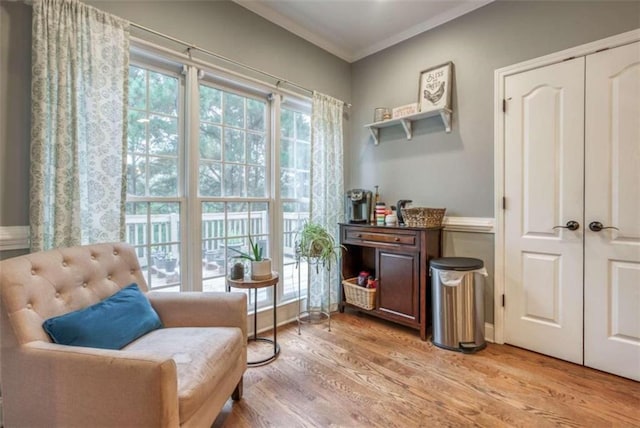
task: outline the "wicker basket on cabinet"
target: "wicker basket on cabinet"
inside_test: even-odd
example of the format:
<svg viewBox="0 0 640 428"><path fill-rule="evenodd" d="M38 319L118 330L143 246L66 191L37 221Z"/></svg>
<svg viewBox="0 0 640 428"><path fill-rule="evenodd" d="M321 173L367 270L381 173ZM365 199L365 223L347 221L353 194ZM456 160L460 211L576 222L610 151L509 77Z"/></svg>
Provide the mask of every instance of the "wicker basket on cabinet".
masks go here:
<svg viewBox="0 0 640 428"><path fill-rule="evenodd" d="M367 288L357 285L357 278L350 278L342 281L345 296L347 303L348 303L366 310L373 310L375 307L375 300L376 288Z"/></svg>

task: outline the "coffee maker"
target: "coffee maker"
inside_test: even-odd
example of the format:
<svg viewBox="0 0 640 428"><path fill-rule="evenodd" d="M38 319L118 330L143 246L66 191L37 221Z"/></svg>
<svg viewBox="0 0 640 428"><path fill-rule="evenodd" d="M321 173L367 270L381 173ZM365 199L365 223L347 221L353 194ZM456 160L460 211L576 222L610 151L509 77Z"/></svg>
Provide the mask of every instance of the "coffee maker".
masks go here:
<svg viewBox="0 0 640 428"><path fill-rule="evenodd" d="M349 223L369 223L372 210L372 192L362 189L347 190L345 198L346 220Z"/></svg>

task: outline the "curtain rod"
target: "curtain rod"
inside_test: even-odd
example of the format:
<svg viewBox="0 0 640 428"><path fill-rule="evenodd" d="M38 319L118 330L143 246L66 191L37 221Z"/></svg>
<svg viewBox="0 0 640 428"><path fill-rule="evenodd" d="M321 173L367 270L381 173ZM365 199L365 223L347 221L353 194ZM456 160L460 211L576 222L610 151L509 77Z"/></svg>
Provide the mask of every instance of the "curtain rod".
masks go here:
<svg viewBox="0 0 640 428"><path fill-rule="evenodd" d="M241 67L274 79L277 81L276 86L277 87L281 84L286 84L307 92L312 94L314 91L295 83L261 70L234 60L224 56L200 47L196 45L176 38L136 23L129 21L129 24L134 27L147 32L185 46L187 47L187 51L196 50L224 61ZM347 103L343 101L345 107L349 108L353 107L351 103Z"/></svg>

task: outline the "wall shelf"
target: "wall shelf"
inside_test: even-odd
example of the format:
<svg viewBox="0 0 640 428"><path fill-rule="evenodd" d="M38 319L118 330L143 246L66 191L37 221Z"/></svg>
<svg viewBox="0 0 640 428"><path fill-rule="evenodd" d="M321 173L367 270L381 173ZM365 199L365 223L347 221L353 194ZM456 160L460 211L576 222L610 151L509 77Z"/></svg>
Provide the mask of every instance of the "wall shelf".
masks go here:
<svg viewBox="0 0 640 428"><path fill-rule="evenodd" d="M430 117L439 116L441 117L444 124L446 133L451 133L451 120L452 110L445 108L427 112L421 112L399 118L385 120L365 125L365 128L368 128L374 140L375 145L379 145L380 128L383 128L398 125L402 125L405 131L408 140L412 139L412 125L414 121Z"/></svg>

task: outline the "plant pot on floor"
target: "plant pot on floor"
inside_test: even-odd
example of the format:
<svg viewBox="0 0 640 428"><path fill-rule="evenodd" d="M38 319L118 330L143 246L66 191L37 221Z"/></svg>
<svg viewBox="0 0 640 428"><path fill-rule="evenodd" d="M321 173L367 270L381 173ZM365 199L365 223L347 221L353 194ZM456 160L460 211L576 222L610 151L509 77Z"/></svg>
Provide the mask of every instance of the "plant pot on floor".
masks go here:
<svg viewBox="0 0 640 428"><path fill-rule="evenodd" d="M165 261L165 269L167 273L171 273L174 272L177 264L177 259L169 259Z"/></svg>
<svg viewBox="0 0 640 428"><path fill-rule="evenodd" d="M271 259L264 259L260 261L251 261L251 280L265 280L271 278L272 275L271 270Z"/></svg>

